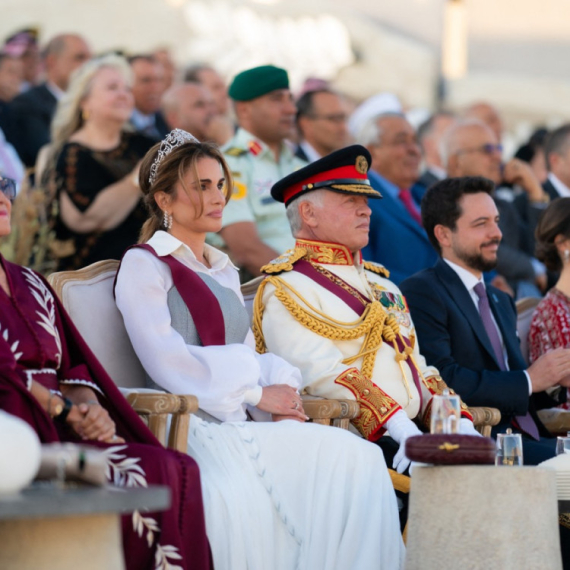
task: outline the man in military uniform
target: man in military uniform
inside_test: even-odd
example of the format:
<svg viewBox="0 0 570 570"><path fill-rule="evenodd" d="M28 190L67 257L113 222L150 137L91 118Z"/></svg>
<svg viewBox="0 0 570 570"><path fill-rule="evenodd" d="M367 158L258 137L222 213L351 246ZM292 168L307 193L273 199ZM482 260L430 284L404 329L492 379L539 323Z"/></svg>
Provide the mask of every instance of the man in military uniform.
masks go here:
<svg viewBox="0 0 570 570"><path fill-rule="evenodd" d="M239 127L235 135L222 149L234 177L234 192L223 213L223 228L220 233L233 260L252 275L260 275L260 267L294 244L284 207L271 196L271 188L278 180L306 164L296 157L284 141L293 133L296 108L292 100L287 72L273 66L261 66L237 74L229 89L229 94L233 101ZM223 245L214 241L215 245Z"/></svg>
<svg viewBox="0 0 570 570"><path fill-rule="evenodd" d="M361 412L352 425L368 440L394 443L382 436L387 432L398 445L392 465L402 473L409 464L404 452L406 438L422 433L416 422L426 428L429 424L432 397L447 388L435 368L427 366L418 345L414 328L406 302L398 288L388 278L388 273L381 265L363 262L360 251L367 243L371 211L367 200L382 196L370 186L367 173L371 160L369 152L359 144L335 152L284 178L271 189L273 197L286 205L292 232L297 239L295 247L262 269L267 276L259 290L254 304L254 325L258 350L274 352L301 369L306 393L317 396L358 401ZM463 433L476 433L468 409L463 407L460 428Z"/></svg>

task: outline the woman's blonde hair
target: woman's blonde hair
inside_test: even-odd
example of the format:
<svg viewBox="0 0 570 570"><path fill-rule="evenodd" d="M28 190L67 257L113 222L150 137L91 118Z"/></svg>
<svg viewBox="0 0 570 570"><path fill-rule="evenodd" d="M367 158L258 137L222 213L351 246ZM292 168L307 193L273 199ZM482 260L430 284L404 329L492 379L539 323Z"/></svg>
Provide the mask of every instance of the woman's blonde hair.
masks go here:
<svg viewBox="0 0 570 570"><path fill-rule="evenodd" d="M126 80L128 84L132 84L132 72L126 60L122 57L113 54L90 60L73 72L67 92L58 103L57 109L51 125L52 137L52 150L56 156L63 146L75 132L81 128L84 123L81 106L82 102L90 92L93 80L97 73L104 68L112 68L118 70Z"/></svg>
<svg viewBox="0 0 570 570"><path fill-rule="evenodd" d="M180 183L185 192L190 193L184 181L185 174L191 169L196 180L200 180L196 164L203 158L212 158L220 164L225 178L224 192L227 203L232 193L233 185L231 174L222 154L217 146L211 143L187 142L173 149L168 155L161 159L152 183L149 181L151 168L158 155L162 143L155 144L147 153L142 162L139 174L139 183L144 196L144 201L149 213L149 217L143 226L138 243L146 243L157 230L161 228L164 216L164 212L159 208L155 198L156 193L161 191L175 199L176 195L176 184ZM201 208L196 217L201 216L203 209L203 200L202 193L198 192Z"/></svg>

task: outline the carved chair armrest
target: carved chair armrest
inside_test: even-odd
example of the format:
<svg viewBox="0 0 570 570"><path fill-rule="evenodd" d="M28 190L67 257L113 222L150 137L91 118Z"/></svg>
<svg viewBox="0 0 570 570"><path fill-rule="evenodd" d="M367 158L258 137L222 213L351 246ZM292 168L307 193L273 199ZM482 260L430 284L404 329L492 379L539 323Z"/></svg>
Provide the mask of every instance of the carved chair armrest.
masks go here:
<svg viewBox="0 0 570 570"><path fill-rule="evenodd" d="M127 393L126 399L136 412L147 425L155 437L165 446L167 445L168 417L172 416L168 438L168 447L185 453L187 449L187 442L189 426L189 414L198 410L198 401L196 397L191 395L179 395L157 392L135 392Z"/></svg>
<svg viewBox="0 0 570 570"><path fill-rule="evenodd" d="M303 407L307 416L315 423L326 425L331 425L331 421L337 427L347 429L351 420L358 416L360 410L357 402L352 400L344 400L326 399L303 395Z"/></svg>
<svg viewBox="0 0 570 570"><path fill-rule="evenodd" d="M499 423L501 419L501 414L498 409L489 407L469 407L469 411L472 415L475 428L484 436L489 437L491 436L491 428Z"/></svg>

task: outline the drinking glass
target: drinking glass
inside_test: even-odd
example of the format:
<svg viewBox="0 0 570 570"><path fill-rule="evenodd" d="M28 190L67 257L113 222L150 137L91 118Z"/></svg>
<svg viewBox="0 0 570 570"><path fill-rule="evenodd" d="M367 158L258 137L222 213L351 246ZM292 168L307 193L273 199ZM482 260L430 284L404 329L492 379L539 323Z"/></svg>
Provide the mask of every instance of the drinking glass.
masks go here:
<svg viewBox="0 0 570 570"><path fill-rule="evenodd" d="M505 434L498 434L496 441L496 454L495 465L504 466L523 466L523 458L522 439L521 434L513 434L511 429L509 428Z"/></svg>
<svg viewBox="0 0 570 570"><path fill-rule="evenodd" d="M442 395L437 395L433 397L432 402L430 425L430 433L435 434L450 434L459 433L459 423L461 415L460 400L459 396L450 394L449 390L445 389Z"/></svg>
<svg viewBox="0 0 570 570"><path fill-rule="evenodd" d="M561 436L557 437L556 455L558 455L567 453L570 454L570 432L567 432L567 437Z"/></svg>

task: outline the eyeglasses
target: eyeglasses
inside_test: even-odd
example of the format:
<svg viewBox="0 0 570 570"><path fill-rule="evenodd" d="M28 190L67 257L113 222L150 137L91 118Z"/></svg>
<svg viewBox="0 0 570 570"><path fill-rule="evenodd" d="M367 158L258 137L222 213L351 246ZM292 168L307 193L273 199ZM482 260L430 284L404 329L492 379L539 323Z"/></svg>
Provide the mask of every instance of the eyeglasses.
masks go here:
<svg viewBox="0 0 570 570"><path fill-rule="evenodd" d="M490 156L496 153L502 154L503 148L501 144L492 144L488 143L490 144L485 144L475 148L467 149L462 149L456 152L456 155L460 155L466 153L479 152Z"/></svg>
<svg viewBox="0 0 570 570"><path fill-rule="evenodd" d="M9 178L5 178L0 176L0 190L12 203L16 196L16 181Z"/></svg>
<svg viewBox="0 0 570 570"><path fill-rule="evenodd" d="M308 115L310 119L317 120L323 120L331 122L336 124L340 124L345 122L348 120L348 116L343 113L339 114L315 115Z"/></svg>

